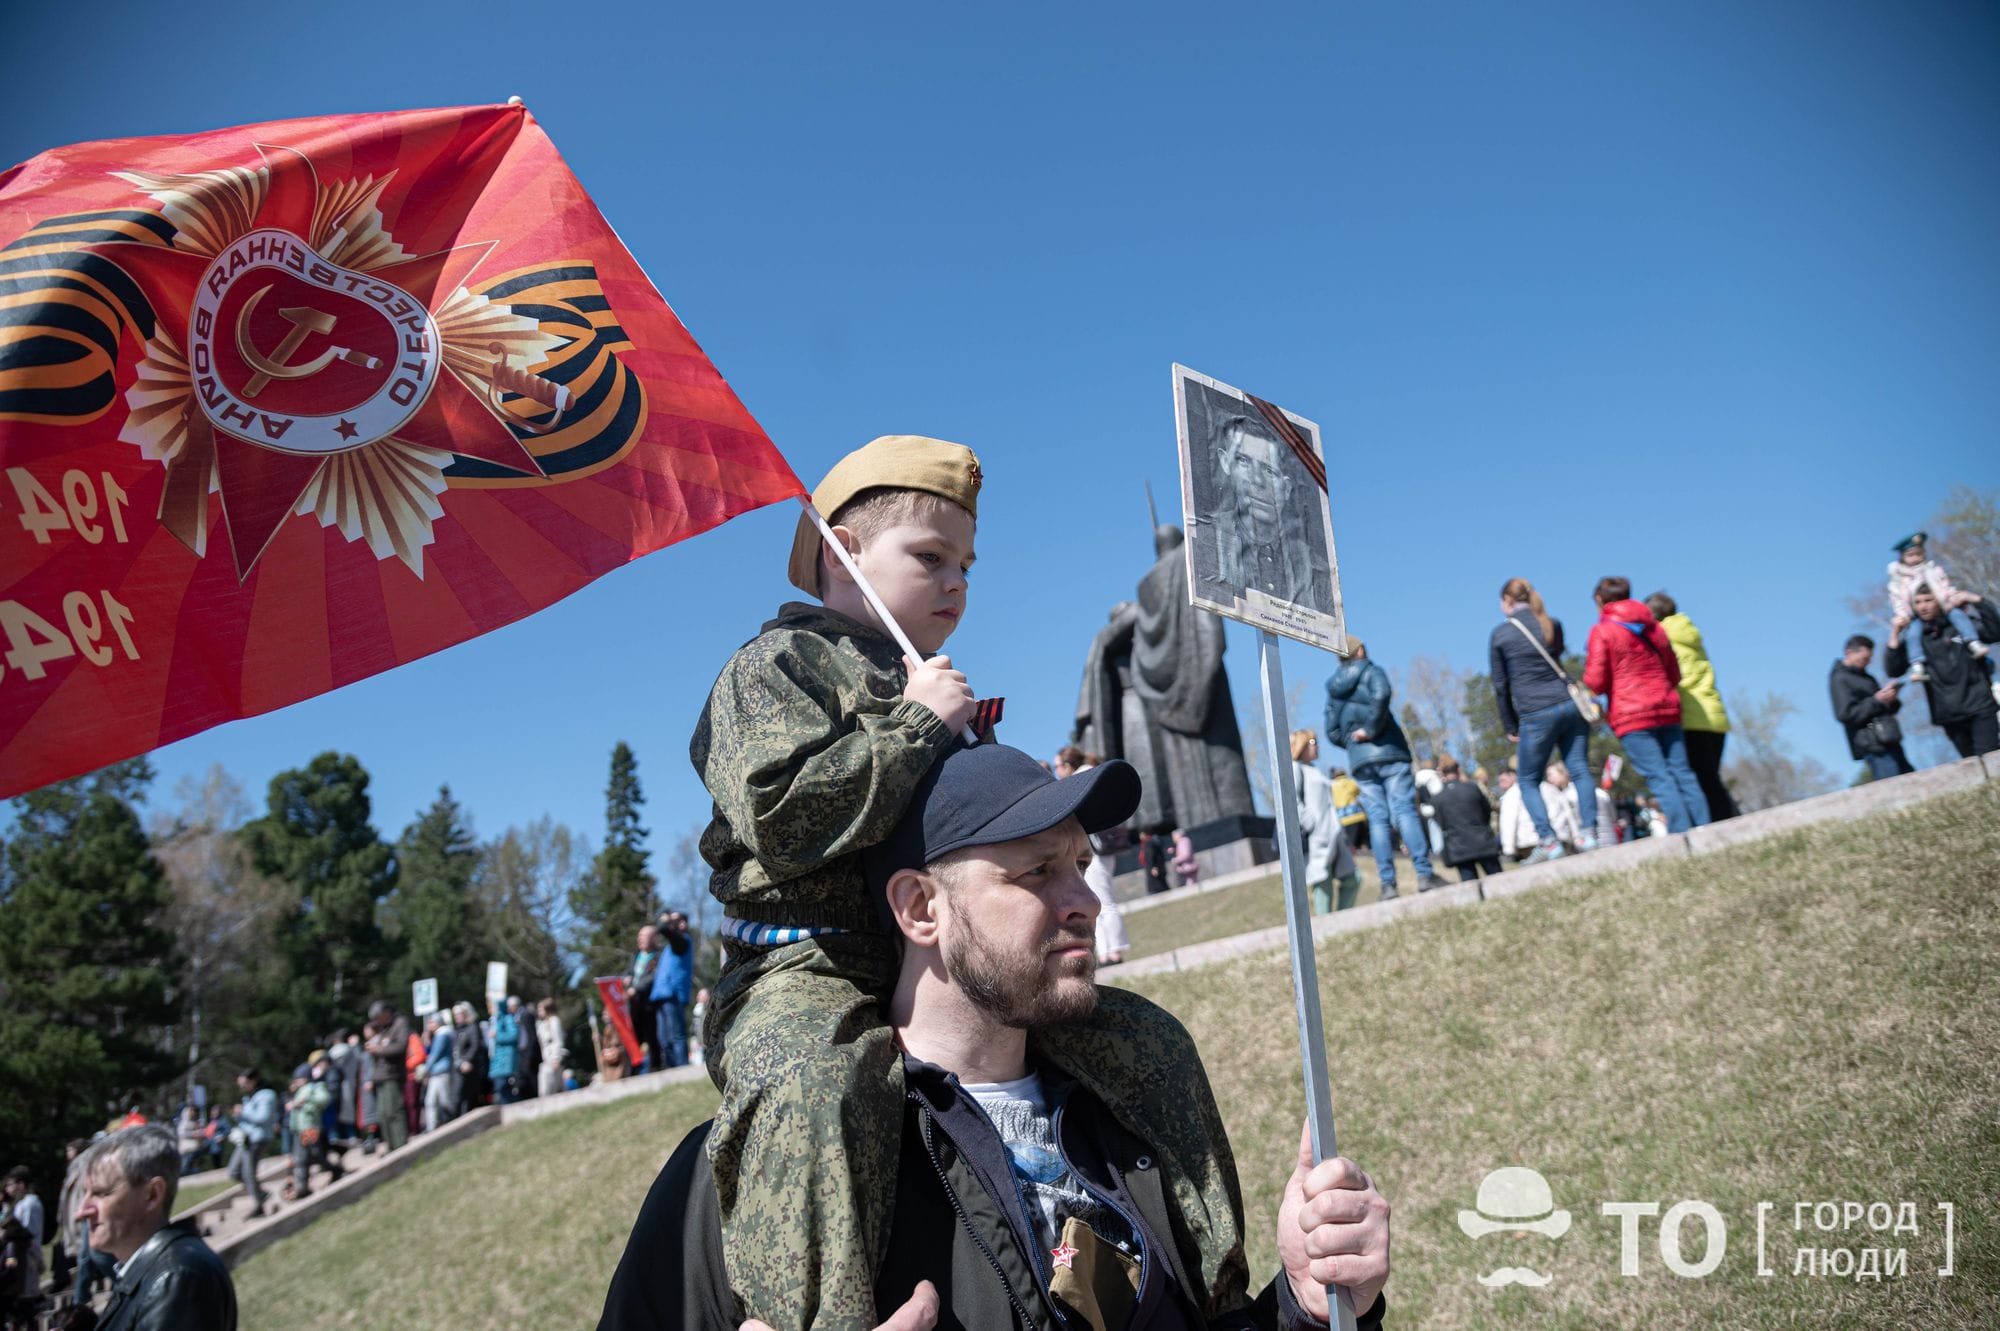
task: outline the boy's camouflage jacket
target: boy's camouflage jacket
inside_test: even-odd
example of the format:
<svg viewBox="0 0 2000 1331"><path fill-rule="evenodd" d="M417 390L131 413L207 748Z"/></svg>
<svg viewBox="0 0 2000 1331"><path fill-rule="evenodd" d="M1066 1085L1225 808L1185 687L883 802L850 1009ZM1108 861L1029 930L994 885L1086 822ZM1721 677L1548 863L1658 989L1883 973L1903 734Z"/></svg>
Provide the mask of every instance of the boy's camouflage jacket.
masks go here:
<svg viewBox="0 0 2000 1331"><path fill-rule="evenodd" d="M933 711L902 698L906 677L899 648L878 630L819 606L791 601L726 663L690 742L690 758L714 800L714 814L699 843L712 872L711 890L733 918L784 926L812 926L876 932L884 930L864 880L859 852L885 838L906 809L915 787L955 738Z"/></svg>

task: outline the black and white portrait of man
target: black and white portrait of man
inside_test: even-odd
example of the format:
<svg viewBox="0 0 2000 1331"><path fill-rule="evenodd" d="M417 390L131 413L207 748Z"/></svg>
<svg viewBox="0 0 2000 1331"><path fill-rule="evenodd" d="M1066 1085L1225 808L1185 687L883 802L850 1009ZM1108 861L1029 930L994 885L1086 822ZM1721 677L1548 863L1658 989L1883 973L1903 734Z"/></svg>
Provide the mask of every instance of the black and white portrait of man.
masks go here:
<svg viewBox="0 0 2000 1331"><path fill-rule="evenodd" d="M1177 414L1180 418L1184 499L1188 521L1191 584L1197 603L1252 624L1326 647L1339 632L1340 607L1327 497L1299 452L1284 440L1279 429L1247 394L1176 366ZM1319 430L1312 422L1286 415L1294 432L1317 458Z"/></svg>

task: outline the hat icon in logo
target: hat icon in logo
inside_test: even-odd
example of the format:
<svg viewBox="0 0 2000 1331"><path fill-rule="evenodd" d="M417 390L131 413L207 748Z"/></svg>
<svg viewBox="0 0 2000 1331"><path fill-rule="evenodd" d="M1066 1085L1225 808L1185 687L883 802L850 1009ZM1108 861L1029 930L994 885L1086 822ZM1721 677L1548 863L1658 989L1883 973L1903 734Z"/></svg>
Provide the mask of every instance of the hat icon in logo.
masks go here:
<svg viewBox="0 0 2000 1331"><path fill-rule="evenodd" d="M1476 1210L1460 1210L1457 1222L1468 1237L1477 1239L1501 1230L1535 1232L1556 1240L1566 1234L1572 1221L1570 1211L1554 1208L1550 1186L1536 1170L1524 1167L1503 1167L1489 1172L1477 1187Z"/></svg>
<svg viewBox="0 0 2000 1331"><path fill-rule="evenodd" d="M1475 1210L1460 1210L1458 1220L1463 1233L1475 1240L1500 1232L1540 1234L1551 1240L1561 1238L1570 1228L1571 1216L1567 1210L1554 1208L1550 1187L1538 1171L1523 1167L1503 1167L1489 1172L1478 1186ZM1526 1266L1502 1266L1478 1277L1481 1284L1497 1290L1515 1284L1537 1289L1550 1283L1552 1277Z"/></svg>

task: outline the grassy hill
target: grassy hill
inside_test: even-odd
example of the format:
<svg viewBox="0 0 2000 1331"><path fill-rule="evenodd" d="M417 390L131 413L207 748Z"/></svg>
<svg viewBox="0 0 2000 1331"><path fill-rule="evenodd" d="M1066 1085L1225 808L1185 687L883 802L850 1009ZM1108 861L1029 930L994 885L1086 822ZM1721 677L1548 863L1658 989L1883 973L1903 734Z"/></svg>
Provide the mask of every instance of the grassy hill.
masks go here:
<svg viewBox="0 0 2000 1331"><path fill-rule="evenodd" d="M1894 813L1811 829L1698 860L1658 864L1332 939L1319 950L1341 1147L1373 1173L1395 1207L1393 1323L1417 1327L1796 1326L1990 1327L2000 1259L2000 785ZM487 1133L249 1260L236 1275L245 1326L404 1327L592 1326L639 1200L684 1129L713 1108L713 1093L701 1085ZM1229 1123L1248 1202L1253 1271L1271 1271L1274 1201L1295 1147L1303 1103L1285 959L1279 954L1132 984L1181 1015L1198 1038ZM1679 1278L1660 1264L1656 1219L1642 1222L1639 1274L1621 1277L1619 1227L1604 1201L1712 1202L1727 1224L1726 1256L1707 1278ZM1512 1234L1469 1240L1456 1223L1486 1171L1504 1164L1538 1168L1574 1221L1561 1241ZM1791 1232L1795 1201L1917 1202L1920 1234ZM1907 1246L1909 1275L1879 1283L1792 1275L1792 1249ZM1548 1288L1489 1291L1476 1278L1504 1261L1553 1275ZM1935 1277L1944 1254L1937 1201L1956 1204L1956 1275ZM1773 1277L1756 1275L1757 1202L1775 1202L1767 1220ZM1682 1228L1687 1260L1702 1256L1702 1223Z"/></svg>

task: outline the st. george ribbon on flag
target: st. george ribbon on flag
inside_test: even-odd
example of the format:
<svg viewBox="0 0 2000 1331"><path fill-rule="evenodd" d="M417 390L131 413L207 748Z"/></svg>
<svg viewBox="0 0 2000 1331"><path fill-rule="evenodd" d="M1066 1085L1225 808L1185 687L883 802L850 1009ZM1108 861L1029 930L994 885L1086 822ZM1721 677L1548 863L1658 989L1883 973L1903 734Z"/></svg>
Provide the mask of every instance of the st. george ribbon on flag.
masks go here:
<svg viewBox="0 0 2000 1331"><path fill-rule="evenodd" d="M137 754L228 720L269 711L424 656L527 616L630 560L806 489L635 262L525 107L492 106L294 120L173 137L110 140L50 150L0 175L0 797Z"/></svg>

